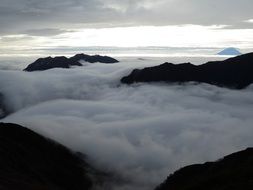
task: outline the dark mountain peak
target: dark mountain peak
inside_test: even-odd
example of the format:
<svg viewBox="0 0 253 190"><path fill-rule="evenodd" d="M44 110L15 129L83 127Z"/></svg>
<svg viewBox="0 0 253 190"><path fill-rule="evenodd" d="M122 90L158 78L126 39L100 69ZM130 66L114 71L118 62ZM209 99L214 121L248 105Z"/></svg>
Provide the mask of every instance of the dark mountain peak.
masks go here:
<svg viewBox="0 0 253 190"><path fill-rule="evenodd" d="M252 65L253 61L253 53L246 53L248 54L237 55L239 56L229 58L222 61L212 61L208 62L205 64L202 65L215 64L220 63L225 65L226 64L230 64L228 65L235 64L243 65L247 64Z"/></svg>
<svg viewBox="0 0 253 190"><path fill-rule="evenodd" d="M35 62L50 61L59 60L64 61L68 59L69 58L67 58L64 56L58 56L54 57L48 56L49 57L41 58L37 59Z"/></svg>
<svg viewBox="0 0 253 190"><path fill-rule="evenodd" d="M238 63L238 64L243 62L244 63L252 63L253 61L253 53L246 53L248 54L244 54L234 57L230 58L224 61L227 62L231 62Z"/></svg>
<svg viewBox="0 0 253 190"><path fill-rule="evenodd" d="M19 125L7 123L0 123L0 169L1 189L7 189L18 190L22 189L31 190L69 190L90 189L92 185L92 181L88 175L89 166L78 156L63 146Z"/></svg>
<svg viewBox="0 0 253 190"><path fill-rule="evenodd" d="M84 61L92 63L98 62L103 63L114 63L119 62L119 61L111 57L105 56L96 55L92 56L85 54L81 54L83 53L79 54L76 54L75 56L68 58L63 56L51 57L40 58L36 60L36 61L28 65L27 68L24 69L24 71L39 71L46 70L54 68L69 68L72 66L82 66L82 65L79 61L83 60Z"/></svg>
<svg viewBox="0 0 253 190"><path fill-rule="evenodd" d="M74 56L72 57L85 57L90 56L88 54L80 53L78 54L77 54Z"/></svg>
<svg viewBox="0 0 253 190"><path fill-rule="evenodd" d="M253 148L248 148L248 149L229 155L215 162L209 162L202 164L197 164L185 167L177 171L169 176L166 181L156 188L156 190L191 190L195 189L214 190L235 190L240 189L249 190L253 189L252 175L253 167Z"/></svg>
<svg viewBox="0 0 253 190"><path fill-rule="evenodd" d="M93 63L97 62L104 63L115 63L119 62L119 61L111 57L98 55L94 55L90 56L92 55L82 54L78 54L74 56L69 59L75 61L80 61L82 60L86 62Z"/></svg>
<svg viewBox="0 0 253 190"><path fill-rule="evenodd" d="M63 56L59 56L57 57L50 57L40 58L38 59L34 62L28 65L27 68L24 69L24 71L39 71L46 70L54 68L70 68L70 66L83 66L79 62L70 60L67 58Z"/></svg>
<svg viewBox="0 0 253 190"><path fill-rule="evenodd" d="M166 62L161 65L170 66L184 65L194 65L189 62L184 63L176 64L170 62Z"/></svg>
<svg viewBox="0 0 253 190"><path fill-rule="evenodd" d="M148 67L138 71L133 72L129 75L121 79L122 83L130 84L136 82L171 82L175 83L190 82L190 81L211 84L223 87L226 87L240 89L244 88L253 83L253 53L250 53L242 55L222 61L214 61L210 62L197 66L190 63L175 64L169 63L164 63L164 64L152 67Z"/></svg>
<svg viewBox="0 0 253 190"><path fill-rule="evenodd" d="M184 63L181 63L181 65L190 66L194 66L192 63L188 62Z"/></svg>
<svg viewBox="0 0 253 190"><path fill-rule="evenodd" d="M73 61L78 61L88 59L86 58L90 56L89 55L81 53L80 54L76 54L75 56L68 58Z"/></svg>
<svg viewBox="0 0 253 190"><path fill-rule="evenodd" d="M161 65L161 66L165 67L170 66L174 66L175 64L168 62L166 62Z"/></svg>

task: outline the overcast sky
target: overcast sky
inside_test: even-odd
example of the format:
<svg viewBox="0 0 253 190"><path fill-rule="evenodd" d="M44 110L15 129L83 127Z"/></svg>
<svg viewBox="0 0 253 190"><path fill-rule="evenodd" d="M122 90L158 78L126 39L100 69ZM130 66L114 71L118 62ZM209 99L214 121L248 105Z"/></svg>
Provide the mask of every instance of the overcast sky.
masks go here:
<svg viewBox="0 0 253 190"><path fill-rule="evenodd" d="M238 31L235 36L230 36L236 41L248 41L252 39L248 35L240 36L240 40L235 38L241 31L253 28L253 15L252 10L253 4L253 0L221 0L217 1L213 0L140 0L64 0L0 0L0 28L1 44L6 47L10 46L30 43L36 46L44 46L48 41L53 40L55 44L49 44L58 46L55 39L66 39L67 35L70 39L74 33L82 31L84 38L81 43L88 41L86 44L80 44L80 46L95 45L113 45L124 46L124 40L116 43L111 39L111 44L97 41L91 38L85 29L113 28L118 27L125 27L148 26L165 26L180 26L184 28L190 25L197 25L203 27L202 29L217 30L225 30L230 33L233 29ZM157 45L153 42L147 43L128 44L129 46L152 45ZM185 30L185 34L190 38L194 38L197 35L191 36ZM96 35L101 38L109 36L100 36L103 31ZM114 36L115 31L110 29L110 33ZM201 46L206 42L200 41ZM135 35L130 33L132 39ZM72 45L67 42L65 46ZM154 33L154 35L159 35L159 33ZM200 31L191 31L195 33ZM167 45L170 45L168 41Z"/></svg>

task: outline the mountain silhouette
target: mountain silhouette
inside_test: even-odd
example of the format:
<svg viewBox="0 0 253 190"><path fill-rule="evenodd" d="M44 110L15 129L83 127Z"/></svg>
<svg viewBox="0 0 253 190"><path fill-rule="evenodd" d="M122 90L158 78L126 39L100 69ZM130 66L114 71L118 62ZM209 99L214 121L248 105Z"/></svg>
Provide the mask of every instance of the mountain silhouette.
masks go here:
<svg viewBox="0 0 253 190"><path fill-rule="evenodd" d="M22 189L29 190L78 190L82 189L89 190L95 187L108 187L110 190L113 184L122 184L123 188L126 182L121 180L119 176L107 175L108 173L99 172L93 168L84 160L87 158L80 153L75 153L63 146L28 129L17 124L5 123L0 123L0 190L18 190ZM154 190L239 190L237 189L249 190L253 190L253 147L246 150L231 154L215 162L209 162L202 164L197 164L185 167L172 174Z"/></svg>
<svg viewBox="0 0 253 190"><path fill-rule="evenodd" d="M197 66L190 63L175 64L171 63L165 63L161 65L152 67L148 67L143 69L136 69L131 72L128 76L122 78L121 82L126 84L130 84L138 82L159 82L178 83L193 82L206 83L219 86L224 87L239 89L245 88L253 82L253 53L249 53L222 61L216 61L210 62Z"/></svg>
<svg viewBox="0 0 253 190"><path fill-rule="evenodd" d="M248 148L248 149L229 155L215 162L209 162L202 164L197 164L185 167L177 171L169 176L162 184L158 186L155 190L240 190L253 190L253 148Z"/></svg>
<svg viewBox="0 0 253 190"><path fill-rule="evenodd" d="M114 63L119 62L119 61L113 58L107 56L103 56L97 55L92 56L84 54L78 54L72 57L68 58L67 58L63 56L57 57L52 57L40 58L38 59L34 62L28 65L24 70L25 71L31 72L34 71L41 71L56 68L69 68L72 66L82 66L82 64L78 61L83 61L91 63L99 62L102 63Z"/></svg>
<svg viewBox="0 0 253 190"><path fill-rule="evenodd" d="M34 62L28 65L24 70L25 71L41 71L50 69L55 68L70 68L72 66L82 66L82 64L76 61L73 61L63 56L59 57L57 57L51 58L53 57L40 58L38 59Z"/></svg>
<svg viewBox="0 0 253 190"><path fill-rule="evenodd" d="M19 190L23 189L28 190L70 190L91 189L92 185L92 181L89 174L90 167L81 157L67 149L67 148L28 129L15 124L5 123L0 123L0 190Z"/></svg>
<svg viewBox="0 0 253 190"><path fill-rule="evenodd" d="M104 63L115 63L119 62L119 61L111 57L107 56L95 55L91 56L86 54L76 54L76 55L68 59L74 62L76 62L77 60L77 62L82 60L83 61L91 63L97 63L95 62Z"/></svg>

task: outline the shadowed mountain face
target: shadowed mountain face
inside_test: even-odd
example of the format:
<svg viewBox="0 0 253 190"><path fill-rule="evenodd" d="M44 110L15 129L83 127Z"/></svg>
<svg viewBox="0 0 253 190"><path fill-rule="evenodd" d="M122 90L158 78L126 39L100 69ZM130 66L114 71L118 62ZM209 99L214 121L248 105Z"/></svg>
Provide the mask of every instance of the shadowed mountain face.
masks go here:
<svg viewBox="0 0 253 190"><path fill-rule="evenodd" d="M19 190L23 189L28 190L78 190L82 189L89 190L93 184L87 174L89 166L79 157L71 152L66 148L50 140L45 138L26 128L13 124L0 123L0 190Z"/></svg>
<svg viewBox="0 0 253 190"><path fill-rule="evenodd" d="M78 61L83 61L81 60L91 63L99 62L102 63L115 63L119 61L115 59L107 56L103 56L97 55L92 56L84 54L78 54L70 58L67 58L63 56L59 57L57 57L51 58L53 57L40 58L34 62L28 65L27 68L24 69L24 71L30 71L28 72L35 71L41 71L50 69L55 68L69 68L72 66L82 66L82 64Z"/></svg>
<svg viewBox="0 0 253 190"><path fill-rule="evenodd" d="M133 70L131 74L121 79L121 83L131 84L137 82L167 82L180 83L193 81L194 82L198 82L211 84L219 86L240 89L244 88L253 83L253 53L249 53L222 61L209 62L205 64L197 66L190 63L177 64L167 63L158 66L145 68L141 70L137 69Z"/></svg>
<svg viewBox="0 0 253 190"><path fill-rule="evenodd" d="M154 190L240 190L238 189L246 190L253 190L253 148L248 148L246 150L229 155L220 160L216 162L209 162L202 164L188 166L177 171L173 174L168 177L165 182Z"/></svg>

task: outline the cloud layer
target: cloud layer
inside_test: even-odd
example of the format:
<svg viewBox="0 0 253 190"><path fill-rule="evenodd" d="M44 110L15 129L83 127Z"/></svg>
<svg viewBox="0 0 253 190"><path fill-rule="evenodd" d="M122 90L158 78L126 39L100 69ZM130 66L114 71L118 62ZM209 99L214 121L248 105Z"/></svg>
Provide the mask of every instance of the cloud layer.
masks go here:
<svg viewBox="0 0 253 190"><path fill-rule="evenodd" d="M149 190L161 182L168 174L185 165L218 159L224 155L253 145L252 134L253 90L252 86L242 91L231 90L203 84L199 85L189 83L185 85L149 84L138 84L131 86L119 85L119 79L130 72L132 68L161 63L161 60L124 60L119 63L111 65L99 64L90 64L86 66L67 70L61 69L55 69L42 72L29 73L18 71L0 71L0 91L5 95L8 106L11 110L16 112L3 120L7 122L15 122L26 126L46 136L56 140L73 149L85 153L94 164L100 168L118 173L127 182L119 187L115 184L114 189L140 189Z"/></svg>

